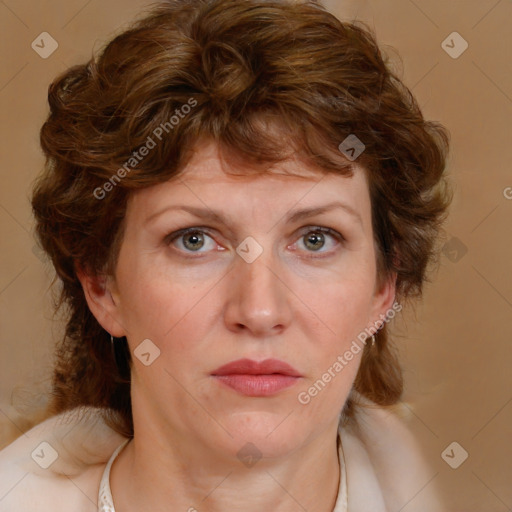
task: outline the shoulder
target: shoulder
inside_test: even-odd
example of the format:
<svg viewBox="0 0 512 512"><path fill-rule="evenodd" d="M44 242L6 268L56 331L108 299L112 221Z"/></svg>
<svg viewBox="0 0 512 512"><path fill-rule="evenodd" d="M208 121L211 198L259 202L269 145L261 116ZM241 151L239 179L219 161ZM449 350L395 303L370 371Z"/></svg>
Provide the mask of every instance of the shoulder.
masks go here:
<svg viewBox="0 0 512 512"><path fill-rule="evenodd" d="M97 494L102 473L106 463L114 451L125 439L106 425L102 418L100 409L82 407L50 418L30 430L0 451L0 512L18 512L23 509L33 512L56 512L72 510L78 512L97 511Z"/></svg>
<svg viewBox="0 0 512 512"><path fill-rule="evenodd" d="M403 404L391 407L381 407L365 399L358 397L359 406L355 415L355 422L347 428L347 434L353 438L353 442L367 461L378 482L387 510L399 510L408 503L408 510L419 512L443 511L441 499L434 480L436 472L427 462L421 446L409 428L407 418L411 411Z"/></svg>

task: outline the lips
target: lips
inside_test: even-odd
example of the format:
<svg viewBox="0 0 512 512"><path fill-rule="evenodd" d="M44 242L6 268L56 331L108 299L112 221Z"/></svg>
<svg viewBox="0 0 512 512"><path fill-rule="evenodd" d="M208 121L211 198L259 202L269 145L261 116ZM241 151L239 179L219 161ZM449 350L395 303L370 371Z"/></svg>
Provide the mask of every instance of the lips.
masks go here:
<svg viewBox="0 0 512 512"><path fill-rule="evenodd" d="M269 359L259 362L248 359L240 359L222 366L213 372L212 375L220 383L246 396L257 397L271 396L293 385L301 378L301 374L294 368L285 362L275 359Z"/></svg>
<svg viewBox="0 0 512 512"><path fill-rule="evenodd" d="M256 375L268 375L275 374L286 375L296 377L301 377L300 373L287 363L276 359L269 359L259 362L248 359L240 359L222 366L213 372L212 375L217 376L231 375L235 374Z"/></svg>

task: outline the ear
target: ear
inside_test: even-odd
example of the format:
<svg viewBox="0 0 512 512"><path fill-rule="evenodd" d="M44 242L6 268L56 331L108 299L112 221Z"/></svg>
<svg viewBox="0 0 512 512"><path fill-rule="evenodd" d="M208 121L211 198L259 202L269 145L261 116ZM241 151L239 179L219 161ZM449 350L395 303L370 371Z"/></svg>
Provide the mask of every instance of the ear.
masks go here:
<svg viewBox="0 0 512 512"><path fill-rule="evenodd" d="M392 307L394 303L396 292L396 281L397 277L396 273L392 273L385 281L381 283L380 287L376 286L374 295L373 304L370 321L375 325L385 322L386 314Z"/></svg>
<svg viewBox="0 0 512 512"><path fill-rule="evenodd" d="M121 313L119 306L119 300L115 281L112 276L104 275L96 275L77 267L76 271L77 276L81 283L88 306L91 312L102 327L114 337L121 337L126 335L126 329L122 326Z"/></svg>

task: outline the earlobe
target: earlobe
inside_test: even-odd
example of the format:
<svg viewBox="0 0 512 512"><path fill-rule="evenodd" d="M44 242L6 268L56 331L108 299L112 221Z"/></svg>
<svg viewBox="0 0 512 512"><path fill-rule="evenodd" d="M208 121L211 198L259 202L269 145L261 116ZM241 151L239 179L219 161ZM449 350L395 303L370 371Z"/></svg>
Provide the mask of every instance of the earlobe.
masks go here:
<svg viewBox="0 0 512 512"><path fill-rule="evenodd" d="M98 275L85 271L81 268L77 268L76 272L82 286L89 309L101 326L114 337L121 337L126 335L126 330L122 325L119 301L114 299L115 294L113 289L115 284L111 276L105 275Z"/></svg>

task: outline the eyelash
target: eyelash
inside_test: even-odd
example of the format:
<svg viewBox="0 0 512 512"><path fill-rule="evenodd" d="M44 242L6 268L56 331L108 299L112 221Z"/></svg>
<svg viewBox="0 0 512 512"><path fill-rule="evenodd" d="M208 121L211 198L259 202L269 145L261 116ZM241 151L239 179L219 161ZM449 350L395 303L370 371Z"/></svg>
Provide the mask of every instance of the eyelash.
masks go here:
<svg viewBox="0 0 512 512"><path fill-rule="evenodd" d="M171 233L165 237L164 241L166 245L171 245L176 240L187 235L196 233L205 234L212 238L210 229L203 226L193 226L195 227L185 228ZM311 233L320 233L330 235L341 244L345 242L346 240L341 233L331 228L319 226L306 226L297 241ZM324 252L306 251L312 255L305 257L308 258L314 258L316 259L327 256L332 255L332 251ZM185 251L178 249L181 252L186 252L189 258L197 258L202 257L205 253L197 252L195 256L193 251ZM323 255L318 257L316 254Z"/></svg>

